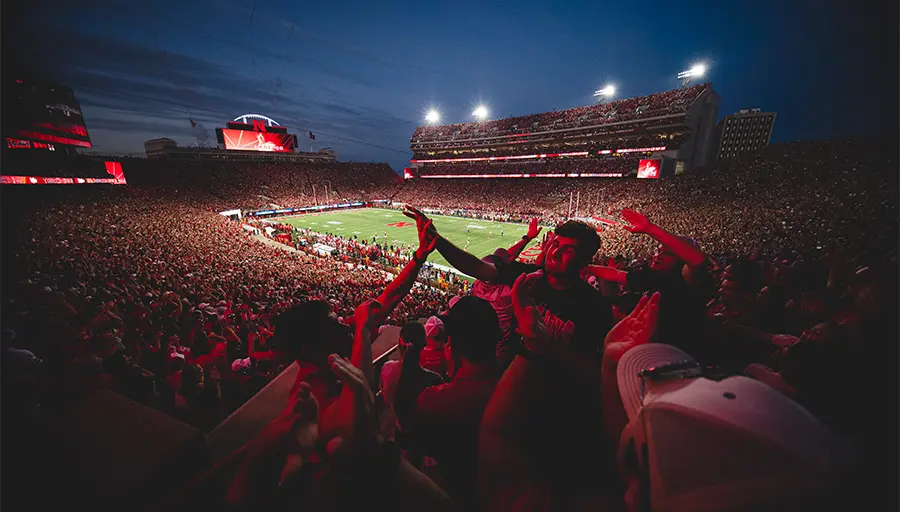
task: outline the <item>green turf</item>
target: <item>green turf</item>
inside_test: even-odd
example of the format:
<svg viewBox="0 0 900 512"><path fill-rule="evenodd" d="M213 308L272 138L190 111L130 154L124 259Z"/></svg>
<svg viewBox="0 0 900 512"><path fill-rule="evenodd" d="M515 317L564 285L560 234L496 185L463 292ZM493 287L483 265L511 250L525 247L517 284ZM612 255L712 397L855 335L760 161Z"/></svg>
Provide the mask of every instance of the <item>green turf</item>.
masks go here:
<svg viewBox="0 0 900 512"><path fill-rule="evenodd" d="M373 235L377 235L377 242L383 245L385 232L390 245L402 244L414 248L418 243L417 234L414 221L406 217L400 211L374 208L364 208L273 219L301 228L350 238L355 234L359 240L365 239L371 242ZM492 253L499 247L508 248L518 241L527 231L526 224L516 224L470 219L438 215L430 215L440 234L462 249L469 238L468 251L479 258ZM429 261L441 265L449 265L439 253L436 252L429 257ZM539 240L532 240L526 249L536 246Z"/></svg>

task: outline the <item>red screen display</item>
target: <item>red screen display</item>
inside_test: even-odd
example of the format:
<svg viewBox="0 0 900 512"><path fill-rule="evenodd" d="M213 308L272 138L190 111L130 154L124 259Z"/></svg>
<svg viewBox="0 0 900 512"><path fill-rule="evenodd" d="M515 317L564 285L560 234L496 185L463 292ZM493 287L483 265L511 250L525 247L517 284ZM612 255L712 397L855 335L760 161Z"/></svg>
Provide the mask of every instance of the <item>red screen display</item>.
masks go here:
<svg viewBox="0 0 900 512"><path fill-rule="evenodd" d="M408 168L404 168L404 179L412 179L416 177L415 169L414 168L410 168L406 167Z"/></svg>
<svg viewBox="0 0 900 512"><path fill-rule="evenodd" d="M267 152L294 152L294 142L293 135L280 133L225 129L221 129L226 150L260 151Z"/></svg>
<svg viewBox="0 0 900 512"><path fill-rule="evenodd" d="M637 178L660 178L660 160L640 159L637 175Z"/></svg>

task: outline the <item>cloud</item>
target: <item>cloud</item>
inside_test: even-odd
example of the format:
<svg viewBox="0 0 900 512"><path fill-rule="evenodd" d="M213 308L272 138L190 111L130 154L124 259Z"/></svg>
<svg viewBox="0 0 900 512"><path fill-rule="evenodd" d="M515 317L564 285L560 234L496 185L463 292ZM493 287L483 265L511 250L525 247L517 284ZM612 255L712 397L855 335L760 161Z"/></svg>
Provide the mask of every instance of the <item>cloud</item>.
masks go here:
<svg viewBox="0 0 900 512"><path fill-rule="evenodd" d="M191 55L157 49L152 43L142 44L105 35L75 32L69 29L53 30L35 46L36 61L44 64L57 79L73 87L85 110L86 121L97 146L106 148L113 143L121 145L128 139L127 147L113 148L117 151L138 151L148 136L186 137L190 139L210 137L205 126L223 126L225 121L247 112L268 113L282 124L302 135L307 129L317 133L321 142L336 148L340 154L353 155L367 160L384 151L325 135L331 134L404 150L415 123L398 117L376 106L359 103L372 100L366 95L348 96L354 90L337 85L319 87L301 84L292 76L265 77ZM308 62L311 70L363 87L373 85L371 81L334 65ZM284 58L276 51L252 49L261 60L276 62ZM191 128L188 117L207 122L202 129ZM241 47L237 42L227 42L234 48ZM400 153L388 151L396 159Z"/></svg>

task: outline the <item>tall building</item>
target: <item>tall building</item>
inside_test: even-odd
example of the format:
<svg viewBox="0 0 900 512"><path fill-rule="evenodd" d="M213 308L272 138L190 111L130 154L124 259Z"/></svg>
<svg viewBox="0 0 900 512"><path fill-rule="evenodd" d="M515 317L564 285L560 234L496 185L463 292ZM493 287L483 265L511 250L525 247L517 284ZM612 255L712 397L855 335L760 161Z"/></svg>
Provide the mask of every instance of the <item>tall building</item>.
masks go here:
<svg viewBox="0 0 900 512"><path fill-rule="evenodd" d="M737 113L726 116L717 126L718 138L718 148L717 161L728 159L747 153L757 151L768 146L774 125L776 113L772 112L761 112L759 108L749 109L742 109Z"/></svg>

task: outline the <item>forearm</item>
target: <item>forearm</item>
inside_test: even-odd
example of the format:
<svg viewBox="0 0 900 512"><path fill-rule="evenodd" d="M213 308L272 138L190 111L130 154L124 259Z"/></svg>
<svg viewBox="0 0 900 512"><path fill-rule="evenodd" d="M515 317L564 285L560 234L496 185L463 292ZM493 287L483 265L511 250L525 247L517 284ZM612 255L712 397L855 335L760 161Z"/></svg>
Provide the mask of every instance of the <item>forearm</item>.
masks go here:
<svg viewBox="0 0 900 512"><path fill-rule="evenodd" d="M681 238L668 232L657 225L651 225L650 229L646 233L659 242L683 261L690 267L696 267L702 264L706 259L705 255L700 250Z"/></svg>
<svg viewBox="0 0 900 512"><path fill-rule="evenodd" d="M351 364L360 369L366 377L370 383L373 383L374 375L372 352L372 342L369 327L358 320L357 323L351 355Z"/></svg>
<svg viewBox="0 0 900 512"><path fill-rule="evenodd" d="M527 245L531 240L531 239L524 237L517 242L508 248L507 251L509 254L511 260L515 260L521 253Z"/></svg>
<svg viewBox="0 0 900 512"><path fill-rule="evenodd" d="M378 302L382 307L378 312L374 323L380 325L391 313L402 300L409 292L414 284L427 255L420 255L418 250L413 258L407 263L396 278L391 282L378 298Z"/></svg>
<svg viewBox="0 0 900 512"><path fill-rule="evenodd" d="M465 274L480 280L488 282L492 282L496 280L497 276L497 271L495 266L489 263L484 262L475 256L457 247L444 237L438 236L436 247L439 253L456 269Z"/></svg>
<svg viewBox="0 0 900 512"><path fill-rule="evenodd" d="M627 283L627 272L609 267L597 265L588 265L585 270L599 279L623 285Z"/></svg>
<svg viewBox="0 0 900 512"><path fill-rule="evenodd" d="M348 437L351 433L339 431L339 426L352 424L349 419L352 415L354 404L354 394L352 389L348 384L344 383L338 398L322 415L320 430L321 438L327 440L337 436ZM371 342L367 325L357 325L350 360L353 365L361 370L370 384L373 384L374 374L371 351Z"/></svg>

